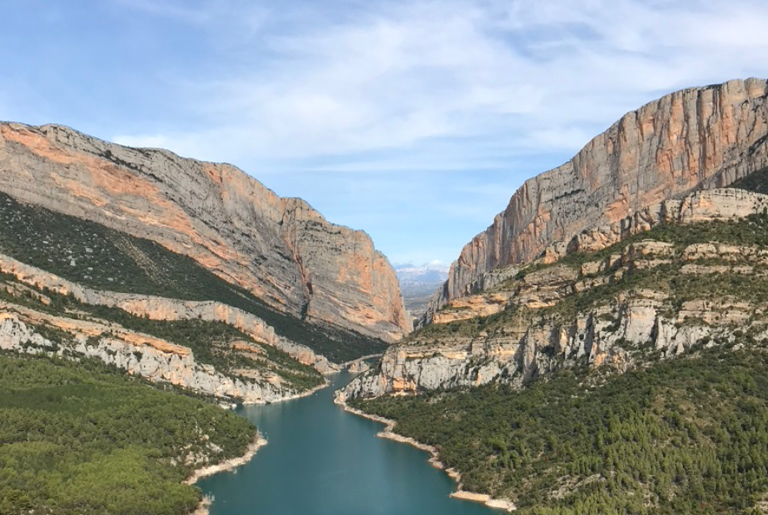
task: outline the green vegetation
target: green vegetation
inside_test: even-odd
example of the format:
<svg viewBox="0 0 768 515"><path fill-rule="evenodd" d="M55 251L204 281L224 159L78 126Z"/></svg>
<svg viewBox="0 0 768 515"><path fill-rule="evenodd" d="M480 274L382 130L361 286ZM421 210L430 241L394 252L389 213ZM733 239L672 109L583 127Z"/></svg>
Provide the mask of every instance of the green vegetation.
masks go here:
<svg viewBox="0 0 768 515"><path fill-rule="evenodd" d="M721 243L741 245L752 245L761 246L768 245L768 214L755 214L744 218L683 224L672 223L659 225L646 232L634 235L616 244L596 252L575 252L564 257L557 263L574 266L579 266L586 262L603 260L614 254L619 254L632 243L648 240L672 243L679 249L695 243Z"/></svg>
<svg viewBox="0 0 768 515"><path fill-rule="evenodd" d="M114 230L100 224L50 211L39 206L26 205L0 192L0 252L18 260L94 289L151 295L187 300L213 300L241 309L257 316L273 327L277 333L293 341L306 345L333 361L341 362L384 351L387 346L384 342L355 333L335 328L309 324L297 318L275 311L249 292L220 278L190 258L173 252L157 243Z"/></svg>
<svg viewBox="0 0 768 515"><path fill-rule="evenodd" d="M14 277L7 274L0 274L0 299L59 316L105 322L114 322L127 329L157 337L191 349L197 362L214 366L218 372L234 377L238 376L239 369L269 370L277 374L300 391L316 387L324 382L322 375L313 368L300 363L284 352L268 345L257 343L240 330L224 323L200 320L159 321L133 315L119 308L89 305L77 301L74 297L61 295L47 290L43 291L18 283ZM36 330L53 341L71 338L65 332L40 325ZM232 349L232 343L243 340L260 350L259 356ZM41 302L40 298L47 298L48 304Z"/></svg>
<svg viewBox="0 0 768 515"><path fill-rule="evenodd" d="M128 515L178 515L190 512L201 497L198 488L181 484L194 468L242 455L257 430L245 419L196 398L157 390L137 379L125 376L95 361L86 360L78 363L42 358L23 357L0 354L0 513L10 515L34 513L93 515L113 514ZM197 465L185 464L192 456L200 459Z"/></svg>
<svg viewBox="0 0 768 515"><path fill-rule="evenodd" d="M102 306L88 306L80 304L80 308L100 319L115 322L128 329L148 334L190 348L198 362L212 365L219 371L225 374L231 374L239 368L257 369L266 368L273 371L296 386L300 390L307 389L323 384L324 380L321 374L311 367L300 363L286 353L268 345L258 344L241 331L225 323L200 320L160 321L132 315L121 309ZM237 341L245 341L260 349L267 361L263 361L246 355L231 348L231 344Z"/></svg>
<svg viewBox="0 0 768 515"><path fill-rule="evenodd" d="M685 274L680 271L685 263L680 259L668 264L660 264L648 269L629 270L618 279L613 279L606 283L566 297L550 308L531 310L512 305L502 312L491 316L442 324L429 325L412 336L419 337L473 336L482 331L489 332L513 325L518 321L529 322L536 317L554 316L571 320L581 312L613 301L618 293L641 289L647 289L667 293L670 308L679 309L683 302L694 299L715 300L728 296L758 304L768 302L768 281L756 280L749 274L730 272L707 275L706 280L695 274ZM523 278L532 273L556 266L580 267L584 263L606 260L612 255L620 254L631 244L646 240L670 243L679 251L694 243L720 243L749 246L768 247L768 215L751 215L743 219L718 221L689 224L669 224L661 225L597 252L582 252L570 254L554 264L545 265L537 264L524 269L516 277L505 282L498 290L516 290ZM723 265L726 261L710 261L697 263L704 265ZM748 258L744 257L743 264L748 264Z"/></svg>
<svg viewBox="0 0 768 515"><path fill-rule="evenodd" d="M397 420L397 432L438 447L442 461L461 472L466 489L513 498L523 514L549 515L618 514L712 514L763 513L754 507L768 496L768 354L763 350L735 350L720 348L700 352L696 357L658 362L650 368L600 379L582 370L564 371L519 392L499 385L461 391L435 392L416 397L388 397L351 403L367 411Z"/></svg>

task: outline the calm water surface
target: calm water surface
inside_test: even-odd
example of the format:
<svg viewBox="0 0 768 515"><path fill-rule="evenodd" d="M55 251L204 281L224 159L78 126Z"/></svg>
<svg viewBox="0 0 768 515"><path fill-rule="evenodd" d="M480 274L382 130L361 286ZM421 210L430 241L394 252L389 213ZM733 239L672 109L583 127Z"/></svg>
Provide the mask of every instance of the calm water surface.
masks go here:
<svg viewBox="0 0 768 515"><path fill-rule="evenodd" d="M375 437L383 425L345 412L333 404L333 391L345 384L350 378L346 372L333 377L331 386L306 398L267 406L250 406L242 408L239 413L254 422L269 441L248 464L238 469L236 474L224 473L201 480L198 484L204 492L215 496L210 515L497 515L501 513L476 503L451 499L447 496L454 488L453 482L442 472L428 465L428 454L406 445Z"/></svg>

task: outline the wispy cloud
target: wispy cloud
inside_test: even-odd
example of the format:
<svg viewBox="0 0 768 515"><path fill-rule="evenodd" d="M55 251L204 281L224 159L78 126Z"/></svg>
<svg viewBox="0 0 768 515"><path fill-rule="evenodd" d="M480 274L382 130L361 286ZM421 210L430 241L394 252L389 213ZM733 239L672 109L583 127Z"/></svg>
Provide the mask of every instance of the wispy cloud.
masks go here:
<svg viewBox="0 0 768 515"><path fill-rule="evenodd" d="M577 149L597 130L628 110L664 91L752 73L768 49L768 33L758 28L768 23L768 7L759 1L707 2L681 2L626 0L554 1L550 2L442 1L426 0L414 2L371 2L363 9L350 8L361 4L337 2L334 9L304 4L300 15L292 20L283 12L258 10L263 31L255 43L251 34L243 39L243 46L254 45L259 56L236 55L229 72L200 84L178 83L203 122L199 126L155 134L121 134L114 139L125 144L170 146L184 153L228 160L299 158L329 155L342 156L383 148L404 150L440 138L451 138L459 146L468 138L484 137L496 141L505 140L520 152ZM123 0L151 12L207 23L206 30L217 32L236 22L243 5L230 1L196 3L194 9L139 0Z"/></svg>
<svg viewBox="0 0 768 515"><path fill-rule="evenodd" d="M488 225L523 180L560 163L626 112L671 90L766 73L768 6L764 0L547 0L281 0L117 0L68 3L38 0L47 7L43 19L31 2L0 2L0 13L7 26L0 38L7 53L0 85L0 109L8 117L37 122L60 121L128 145L164 147L191 157L236 163L280 193L305 197L331 220L370 231L378 245L397 261L423 262L456 257L462 244Z"/></svg>
<svg viewBox="0 0 768 515"><path fill-rule="evenodd" d="M268 10L265 6L243 0L166 0L162 1L144 0L115 0L116 5L132 10L164 18L179 23L199 26L208 29L212 29L224 25L241 29L251 29L239 34L241 38L253 30L260 28L266 19Z"/></svg>

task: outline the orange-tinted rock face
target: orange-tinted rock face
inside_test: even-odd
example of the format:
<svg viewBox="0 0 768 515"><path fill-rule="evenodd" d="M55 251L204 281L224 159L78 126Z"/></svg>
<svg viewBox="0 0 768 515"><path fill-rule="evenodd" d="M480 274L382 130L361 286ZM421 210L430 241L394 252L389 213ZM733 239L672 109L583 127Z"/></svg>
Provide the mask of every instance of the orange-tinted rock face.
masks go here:
<svg viewBox="0 0 768 515"><path fill-rule="evenodd" d="M447 282L434 298L423 321L429 322L435 312L452 299L474 293L483 274L499 267L529 262L559 243L566 243L583 231L611 225L647 207L697 189L725 186L750 173L768 166L768 107L765 102L768 89L765 79L751 79L744 81L732 81L719 86L684 90L664 97L626 115L604 133L595 138L568 163L529 180L513 195L506 210L495 217L493 224L464 247L457 261L453 263Z"/></svg>
<svg viewBox="0 0 768 515"><path fill-rule="evenodd" d="M59 126L32 127L19 124L0 124L0 190L17 198L64 213L85 218L137 236L152 239L174 251L192 257L218 275L249 290L280 311L394 342L411 329L404 309L396 276L385 257L376 251L368 235L329 223L306 203L297 199L283 199L233 166L185 159L166 151L127 148L104 142Z"/></svg>

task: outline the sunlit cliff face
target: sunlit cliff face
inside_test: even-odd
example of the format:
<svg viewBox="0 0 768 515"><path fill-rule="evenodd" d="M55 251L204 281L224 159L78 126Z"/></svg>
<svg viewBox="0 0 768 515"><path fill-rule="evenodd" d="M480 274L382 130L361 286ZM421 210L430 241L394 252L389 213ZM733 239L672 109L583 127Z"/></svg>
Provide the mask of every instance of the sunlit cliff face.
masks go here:
<svg viewBox="0 0 768 515"><path fill-rule="evenodd" d="M467 244L452 267L446 287L433 301L426 320L448 301L468 293L468 287L484 273L501 266L528 262L538 257L549 247L559 242L565 244L585 230L617 223L638 211L695 189L723 186L768 165L768 150L765 144L768 128L767 85L764 79L735 80L718 86L685 90L668 95L626 115L604 133L594 139L568 163L529 180L513 195L506 210L497 216L490 227Z"/></svg>
<svg viewBox="0 0 768 515"><path fill-rule="evenodd" d="M1 124L0 129L0 190L24 201L41 204L50 209L85 218L140 237L149 238L178 253L185 254L223 278L249 290L275 308L291 314L393 342L412 329L403 307L397 277L385 257L378 253L368 235L331 224L302 200L281 198L252 178L230 165L205 163L182 158L165 151L134 149L113 145L59 126L35 128L18 124Z"/></svg>

